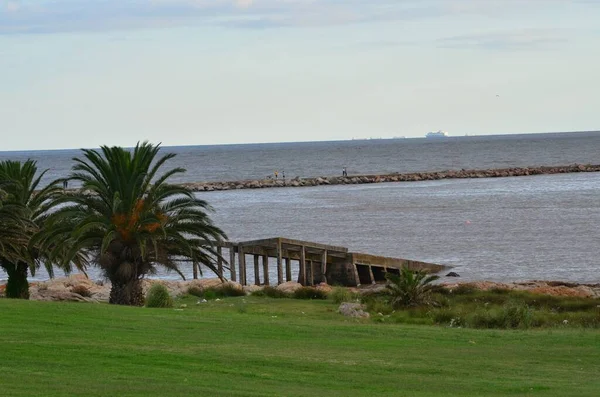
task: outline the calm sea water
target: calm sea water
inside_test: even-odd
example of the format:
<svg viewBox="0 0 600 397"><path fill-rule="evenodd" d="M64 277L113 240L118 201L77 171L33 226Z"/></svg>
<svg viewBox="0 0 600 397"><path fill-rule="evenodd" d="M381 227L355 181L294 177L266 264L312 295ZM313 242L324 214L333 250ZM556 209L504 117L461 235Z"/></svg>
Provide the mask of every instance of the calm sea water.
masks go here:
<svg viewBox="0 0 600 397"><path fill-rule="evenodd" d="M226 231L233 241L281 236L346 246L354 251L393 256L451 265L465 279L515 280L532 279L555 279L598 283L600 265L597 226L600 222L600 173L533 176L529 177L436 181L423 182L208 192L200 194L215 207L214 221ZM451 138L447 140L412 139L218 146L177 147L164 149L178 154L171 164L186 167L189 172L178 181L230 180L260 178L278 170L290 177L340 174L343 166L351 174L586 163L600 163L600 133ZM78 155L78 151L0 152L0 159L37 159L41 168L51 168L50 177L64 176L71 166L70 158ZM41 273L35 278L44 279L46 275ZM100 277L92 270L91 277ZM161 277L176 277L160 273Z"/></svg>

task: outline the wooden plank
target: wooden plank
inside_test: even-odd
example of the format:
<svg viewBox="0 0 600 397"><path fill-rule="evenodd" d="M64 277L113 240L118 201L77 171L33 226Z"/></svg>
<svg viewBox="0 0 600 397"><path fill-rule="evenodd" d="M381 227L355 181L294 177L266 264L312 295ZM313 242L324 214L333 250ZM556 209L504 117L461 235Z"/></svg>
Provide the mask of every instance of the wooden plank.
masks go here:
<svg viewBox="0 0 600 397"><path fill-rule="evenodd" d="M311 249L322 250L327 250L332 252L343 253L347 253L349 248L338 246L336 246L318 243L278 237L276 238L264 239L239 242L237 246L257 246L273 248L278 246L285 245L297 246L298 247L305 246L307 250Z"/></svg>
<svg viewBox="0 0 600 397"><path fill-rule="evenodd" d="M306 272L306 258L305 247L303 246L301 247L300 256L300 260L299 277L299 281L302 285L306 286L307 285Z"/></svg>
<svg viewBox="0 0 600 397"><path fill-rule="evenodd" d="M277 268L278 284L282 284L283 282L283 269L282 250L281 243L278 239L276 251L277 257Z"/></svg>
<svg viewBox="0 0 600 397"><path fill-rule="evenodd" d="M217 248L217 255L218 253L217 260L217 265L218 275L221 279L222 278L224 277L223 270L223 263L222 252L222 248L223 247L219 246Z"/></svg>
<svg viewBox="0 0 600 397"><path fill-rule="evenodd" d="M311 260L309 260L308 264L309 274L307 275L308 279L308 285L312 286L313 284L314 286L314 262Z"/></svg>
<svg viewBox="0 0 600 397"><path fill-rule="evenodd" d="M260 285L259 266L259 255L254 255L254 271L255 285Z"/></svg>
<svg viewBox="0 0 600 397"><path fill-rule="evenodd" d="M292 280L291 263L291 261L289 257L286 257L285 259L286 277L286 281L288 281L288 282Z"/></svg>
<svg viewBox="0 0 600 397"><path fill-rule="evenodd" d="M262 255L263 271L264 285L269 285L269 278L268 259L268 255Z"/></svg>
<svg viewBox="0 0 600 397"><path fill-rule="evenodd" d="M236 269L235 256L235 251L234 247L230 247L229 249L230 257L230 264L229 262L230 270L230 277L232 281L237 281Z"/></svg>

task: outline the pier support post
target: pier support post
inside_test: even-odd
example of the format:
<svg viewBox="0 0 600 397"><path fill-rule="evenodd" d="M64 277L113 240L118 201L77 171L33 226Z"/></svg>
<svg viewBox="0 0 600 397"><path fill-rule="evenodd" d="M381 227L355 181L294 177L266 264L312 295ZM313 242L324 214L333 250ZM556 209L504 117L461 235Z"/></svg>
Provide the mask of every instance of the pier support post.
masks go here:
<svg viewBox="0 0 600 397"><path fill-rule="evenodd" d="M368 267L371 280L371 283L374 284L376 283L374 275L372 270L372 266L370 266Z"/></svg>
<svg viewBox="0 0 600 397"><path fill-rule="evenodd" d="M222 252L222 248L223 247L219 246L217 248L217 255L218 253L217 260L217 264L218 274L219 278L223 278L223 263Z"/></svg>
<svg viewBox="0 0 600 397"><path fill-rule="evenodd" d="M277 268L278 284L283 284L283 271L282 248L281 239L278 239L277 242L276 252L277 254Z"/></svg>
<svg viewBox="0 0 600 397"><path fill-rule="evenodd" d="M320 278L321 278L321 282L323 282L327 283L326 270L327 272L327 257L328 253L327 250L324 250L322 254L322 266L321 268L322 274Z"/></svg>
<svg viewBox="0 0 600 397"><path fill-rule="evenodd" d="M259 266L259 255L254 255L254 271L255 285L260 285Z"/></svg>
<svg viewBox="0 0 600 397"><path fill-rule="evenodd" d="M303 286L307 286L306 271L306 257L305 246L301 246L300 256L299 275L299 281Z"/></svg>
<svg viewBox="0 0 600 397"><path fill-rule="evenodd" d="M233 245L229 247L230 259L229 268L230 266L230 277L233 282L237 281L236 269L235 256L235 248Z"/></svg>
<svg viewBox="0 0 600 397"><path fill-rule="evenodd" d="M314 285L314 265L312 260L309 260L308 263L308 275L307 273L308 280L307 278L308 284L310 286Z"/></svg>
<svg viewBox="0 0 600 397"><path fill-rule="evenodd" d="M291 259L288 257L285 258L286 277L286 281L290 281L292 280L291 263Z"/></svg>
<svg viewBox="0 0 600 397"><path fill-rule="evenodd" d="M267 254L263 254L262 256L263 272L264 285L268 286L269 284L269 277L268 260L268 256Z"/></svg>
<svg viewBox="0 0 600 397"><path fill-rule="evenodd" d="M246 271L245 254L243 248L242 244L238 245L238 249L239 271L239 281L242 286L247 285L246 282L246 275L247 277Z"/></svg>
<svg viewBox="0 0 600 397"><path fill-rule="evenodd" d="M198 279L198 267L199 267L198 263L194 261L192 264L193 270L193 279Z"/></svg>

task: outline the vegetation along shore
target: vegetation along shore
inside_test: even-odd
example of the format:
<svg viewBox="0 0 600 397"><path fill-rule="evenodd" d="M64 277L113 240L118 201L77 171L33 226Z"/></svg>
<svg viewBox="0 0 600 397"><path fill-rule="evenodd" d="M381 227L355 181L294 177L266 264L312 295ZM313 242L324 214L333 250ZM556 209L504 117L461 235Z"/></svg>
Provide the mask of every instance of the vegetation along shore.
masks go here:
<svg viewBox="0 0 600 397"><path fill-rule="evenodd" d="M452 170L408 173L398 173L367 175L325 176L306 178L296 177L292 179L273 178L233 181L205 182L184 183L182 184L193 191L214 191L284 187L302 187L307 186L330 185L361 184L395 182L409 182L448 179L489 178L526 176L552 174L590 172L600 172L600 165L582 164L574 164L570 165L503 168L497 169Z"/></svg>

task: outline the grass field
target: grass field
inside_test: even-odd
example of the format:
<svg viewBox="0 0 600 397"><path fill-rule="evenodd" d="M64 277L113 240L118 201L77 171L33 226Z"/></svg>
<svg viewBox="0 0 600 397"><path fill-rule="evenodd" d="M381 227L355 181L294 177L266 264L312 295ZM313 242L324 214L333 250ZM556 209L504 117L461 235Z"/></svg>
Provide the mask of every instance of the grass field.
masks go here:
<svg viewBox="0 0 600 397"><path fill-rule="evenodd" d="M329 301L308 301L251 297L238 297L196 304L197 298L187 298L184 310L118 307L101 304L55 303L0 300L0 396L57 396L61 395L110 396L188 396L197 395L220 396L498 396L596 396L600 395L600 331L592 329L551 329L524 331L458 329L443 327L378 323L346 319L335 312L338 306Z"/></svg>

